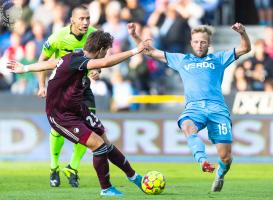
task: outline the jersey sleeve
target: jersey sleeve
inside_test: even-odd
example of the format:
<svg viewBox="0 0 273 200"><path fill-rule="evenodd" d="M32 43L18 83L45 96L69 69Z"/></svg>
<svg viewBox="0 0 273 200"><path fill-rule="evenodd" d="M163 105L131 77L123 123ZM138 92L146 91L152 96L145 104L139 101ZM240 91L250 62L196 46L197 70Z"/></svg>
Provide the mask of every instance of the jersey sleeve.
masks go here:
<svg viewBox="0 0 273 200"><path fill-rule="evenodd" d="M87 64L90 59L83 56L72 56L71 60L70 65L71 70L83 71L87 71Z"/></svg>
<svg viewBox="0 0 273 200"><path fill-rule="evenodd" d="M58 50L58 46L59 36L58 34L52 34L43 45L42 52L43 55L49 58Z"/></svg>
<svg viewBox="0 0 273 200"><path fill-rule="evenodd" d="M164 52L166 60L167 60L167 65L171 68L175 70L178 70L179 67L181 67L183 60L185 56L184 54L178 53L172 53Z"/></svg>
<svg viewBox="0 0 273 200"><path fill-rule="evenodd" d="M219 59L221 65L225 67L223 68L227 68L230 64L236 60L236 58L235 49L231 49L233 50L222 51L218 52L215 54L217 58L218 59Z"/></svg>

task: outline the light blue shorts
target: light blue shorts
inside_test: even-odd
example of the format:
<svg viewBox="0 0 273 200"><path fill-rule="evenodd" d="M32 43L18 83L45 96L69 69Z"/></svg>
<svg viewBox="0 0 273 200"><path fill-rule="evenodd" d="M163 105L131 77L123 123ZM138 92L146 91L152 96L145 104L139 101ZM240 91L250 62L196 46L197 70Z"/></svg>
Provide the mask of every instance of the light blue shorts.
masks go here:
<svg viewBox="0 0 273 200"><path fill-rule="evenodd" d="M192 120L197 127L199 131L206 127L207 127L208 131L208 137L214 144L221 143L232 143L232 127L229 110L225 104L221 105L221 104L206 100L191 102L187 104L184 111L178 120L178 126L180 127L183 122L188 119Z"/></svg>

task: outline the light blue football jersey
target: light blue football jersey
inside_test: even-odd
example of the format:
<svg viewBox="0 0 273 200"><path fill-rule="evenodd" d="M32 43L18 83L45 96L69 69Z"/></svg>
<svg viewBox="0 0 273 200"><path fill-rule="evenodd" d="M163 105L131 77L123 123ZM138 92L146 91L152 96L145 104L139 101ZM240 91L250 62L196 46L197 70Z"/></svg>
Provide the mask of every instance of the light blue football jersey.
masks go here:
<svg viewBox="0 0 273 200"><path fill-rule="evenodd" d="M235 49L227 51L222 51L211 54L201 58L197 57L192 54L171 53L165 52L165 57L167 61L167 65L171 68L179 72L184 86L184 94L186 98L186 103L202 100L209 100L216 101L221 104L225 105L224 98L222 93L221 86L225 69L236 59L235 53Z"/></svg>

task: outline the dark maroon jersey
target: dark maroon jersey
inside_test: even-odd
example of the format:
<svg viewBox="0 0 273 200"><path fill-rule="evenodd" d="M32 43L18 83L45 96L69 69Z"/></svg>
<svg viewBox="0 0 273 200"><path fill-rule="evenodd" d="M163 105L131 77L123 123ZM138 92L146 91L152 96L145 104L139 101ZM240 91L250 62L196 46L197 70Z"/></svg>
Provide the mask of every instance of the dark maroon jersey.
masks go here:
<svg viewBox="0 0 273 200"><path fill-rule="evenodd" d="M75 113L80 112L82 107L83 101L83 95L86 89L89 85L86 80L88 58L83 55L83 53L71 53L66 55L61 58L49 79L47 90L46 107L46 113L49 114L56 113L54 114L60 113L71 112Z"/></svg>

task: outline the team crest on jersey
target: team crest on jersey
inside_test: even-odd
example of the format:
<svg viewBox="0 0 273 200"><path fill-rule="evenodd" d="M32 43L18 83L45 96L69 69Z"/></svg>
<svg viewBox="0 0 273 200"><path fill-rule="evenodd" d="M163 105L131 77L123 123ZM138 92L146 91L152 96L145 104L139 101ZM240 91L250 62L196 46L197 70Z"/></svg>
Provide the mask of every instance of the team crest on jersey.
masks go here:
<svg viewBox="0 0 273 200"><path fill-rule="evenodd" d="M79 128L74 128L73 131L76 135L77 134L79 133Z"/></svg>

